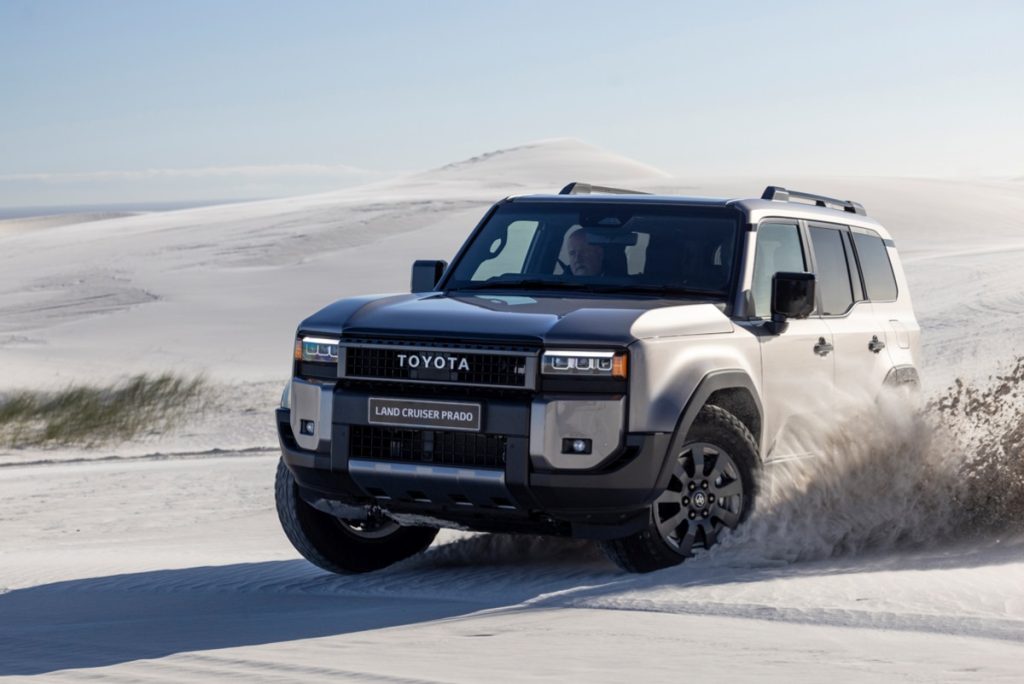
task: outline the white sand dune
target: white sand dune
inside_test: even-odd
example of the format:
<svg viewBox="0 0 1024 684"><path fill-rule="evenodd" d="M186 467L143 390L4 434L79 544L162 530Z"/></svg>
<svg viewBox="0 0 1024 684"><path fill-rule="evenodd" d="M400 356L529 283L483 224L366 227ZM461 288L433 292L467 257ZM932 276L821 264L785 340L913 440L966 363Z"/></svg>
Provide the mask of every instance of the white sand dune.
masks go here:
<svg viewBox="0 0 1024 684"><path fill-rule="evenodd" d="M923 331L925 376L930 392L961 376L978 377L998 371L1024 348L1024 290L1018 262L1024 255L1024 187L1019 183L870 178L678 178L574 140L553 140L487 154L423 173L332 193L0 232L0 390L108 380L135 372L206 372L226 396L221 409L192 421L175 434L88 452L68 450L0 453L0 674L75 681L266 679L409 682L548 681L740 677L740 681L1021 681L1024 673L1024 539L1013 525L998 539L961 537L914 550L899 546L808 556L790 535L806 535L808 521L776 520L757 528L758 543L734 544L675 568L640 578L618 574L589 543L444 532L429 553L372 576L343 578L325 575L297 557L281 533L273 511L274 432L269 414L288 370L293 332L299 319L342 295L405 290L414 258L450 258L489 204L507 194L557 190L572 179L713 197L758 195L768 182L856 199L890 228L902 252ZM60 460L187 451L196 455L68 464ZM884 490L855 502L885 516ZM210 450L268 447L227 457Z"/></svg>
<svg viewBox="0 0 1024 684"><path fill-rule="evenodd" d="M108 211L104 212L88 212L70 213L7 219L0 220L0 237L26 232L33 232L62 226L88 222L112 220L140 215L140 212L125 212Z"/></svg>
<svg viewBox="0 0 1024 684"><path fill-rule="evenodd" d="M333 299L352 294L406 290L410 263L416 258L450 258L489 203L507 194L556 190L574 179L699 195L756 196L767 180L755 178L687 181L573 140L555 140L492 153L419 174L322 195L167 212L77 224L0 236L0 388L97 379L153 369L201 370L220 380L242 382L281 381L286 375L292 334L299 319ZM1007 354L1021 350L1024 303L1014 267L1024 248L1018 217L1024 212L1024 190L1019 183L969 182L911 179L768 179L775 182L858 199L893 231L904 256L918 313L925 327L926 376L933 388L949 382L958 371L989 372L997 366L976 353L976 337L962 331L991 330ZM63 363L39 374L41 362L58 356ZM245 339L244 351L229 342Z"/></svg>
<svg viewBox="0 0 1024 684"><path fill-rule="evenodd" d="M557 189L563 178L583 177L600 181L662 178L658 172L575 141L553 141L487 155L439 169L361 188L307 197L159 213L131 218L77 224L2 238L0 250L0 348L3 354L3 387L66 382L70 379L93 379L146 370L176 368L206 371L219 379L245 381L281 380L287 375L288 353L296 322L322 305L347 294L399 290L407 287L409 266L416 256L449 258L490 202L508 193ZM36 369L40 359L58 352L65 363L40 377ZM51 313L23 319L23 312L34 308ZM228 341L245 340L244 350Z"/></svg>

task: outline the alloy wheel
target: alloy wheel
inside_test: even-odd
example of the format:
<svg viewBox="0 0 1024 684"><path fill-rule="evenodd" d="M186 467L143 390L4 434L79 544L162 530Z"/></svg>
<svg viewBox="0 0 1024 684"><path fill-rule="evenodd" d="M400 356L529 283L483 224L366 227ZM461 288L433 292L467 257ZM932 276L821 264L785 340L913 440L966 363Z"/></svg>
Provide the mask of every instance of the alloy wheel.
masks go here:
<svg viewBox="0 0 1024 684"><path fill-rule="evenodd" d="M653 505L654 519L663 540L678 553L687 557L692 556L695 548L710 548L717 540L722 530L735 528L741 519L744 502L744 489L739 469L731 456L723 449L710 443L698 442L685 445L678 457L667 488Z"/></svg>

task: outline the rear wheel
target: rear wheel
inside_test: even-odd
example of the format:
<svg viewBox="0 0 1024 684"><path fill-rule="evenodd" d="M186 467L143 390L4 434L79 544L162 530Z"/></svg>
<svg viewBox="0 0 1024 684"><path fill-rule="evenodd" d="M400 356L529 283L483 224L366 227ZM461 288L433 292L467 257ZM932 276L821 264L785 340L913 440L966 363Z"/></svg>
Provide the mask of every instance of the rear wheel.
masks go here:
<svg viewBox="0 0 1024 684"><path fill-rule="evenodd" d="M403 527L384 517L361 520L344 520L312 507L299 494L298 487L290 470L281 460L278 466L275 487L275 494L278 516L285 534L296 549L309 561L326 570L340 574L361 573L378 570L423 551L431 544L439 530L428 527Z"/></svg>
<svg viewBox="0 0 1024 684"><path fill-rule="evenodd" d="M755 472L758 462L757 445L747 427L727 410L710 405L702 408L684 441L677 447L671 476L666 489L651 506L647 528L631 536L603 543L604 550L613 562L629 572L647 572L679 564L697 550L711 548L725 530L734 529L748 517L752 507L755 493Z"/></svg>

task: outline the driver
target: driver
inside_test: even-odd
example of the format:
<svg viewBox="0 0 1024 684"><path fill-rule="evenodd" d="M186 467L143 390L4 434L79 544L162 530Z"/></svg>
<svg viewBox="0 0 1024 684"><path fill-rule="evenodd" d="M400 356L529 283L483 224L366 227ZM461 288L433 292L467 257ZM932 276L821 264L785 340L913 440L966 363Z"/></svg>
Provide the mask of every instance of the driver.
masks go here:
<svg viewBox="0 0 1024 684"><path fill-rule="evenodd" d="M598 276L603 274L604 266L604 250L602 246L589 243L587 231L582 226L570 234L567 244L570 270L574 276Z"/></svg>

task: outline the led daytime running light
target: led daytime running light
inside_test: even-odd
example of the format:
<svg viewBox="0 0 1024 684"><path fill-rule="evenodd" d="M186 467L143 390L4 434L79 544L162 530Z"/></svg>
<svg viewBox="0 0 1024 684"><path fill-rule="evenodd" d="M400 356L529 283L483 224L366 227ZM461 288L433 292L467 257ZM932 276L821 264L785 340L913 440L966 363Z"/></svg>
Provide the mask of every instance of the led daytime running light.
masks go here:
<svg viewBox="0 0 1024 684"><path fill-rule="evenodd" d="M310 363L338 363L339 357L339 340L314 337L303 337L296 340L295 360Z"/></svg>
<svg viewBox="0 0 1024 684"><path fill-rule="evenodd" d="M542 361L542 372L546 374L582 375L591 376L620 378L625 379L628 374L627 354L623 352L603 351L550 351L544 353Z"/></svg>

